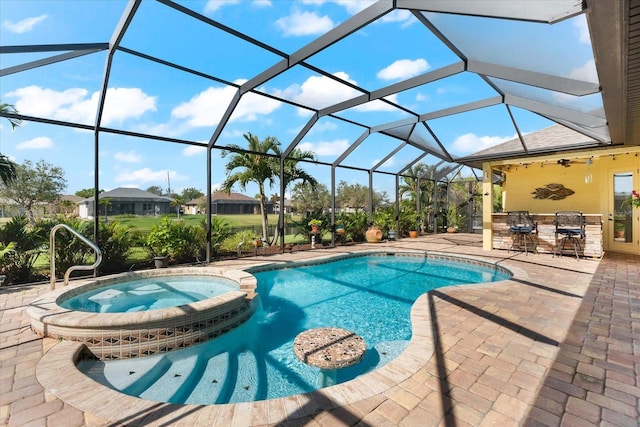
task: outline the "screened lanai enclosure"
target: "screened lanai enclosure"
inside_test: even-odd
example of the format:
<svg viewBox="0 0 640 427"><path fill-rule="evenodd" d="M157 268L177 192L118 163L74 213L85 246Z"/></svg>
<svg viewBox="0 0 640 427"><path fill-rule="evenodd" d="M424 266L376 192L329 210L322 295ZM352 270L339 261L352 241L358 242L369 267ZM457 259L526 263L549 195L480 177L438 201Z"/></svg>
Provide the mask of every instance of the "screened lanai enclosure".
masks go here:
<svg viewBox="0 0 640 427"><path fill-rule="evenodd" d="M282 165L297 148L312 151L316 158L300 165L330 189L334 215L336 187L340 181L365 183L371 191L385 191L394 205L397 220L403 198L413 199L422 232L441 232L451 224L453 208L465 221L459 227L470 232L481 228L482 190L482 162L490 159L608 146L625 140L616 121L606 116L599 73L607 75L595 58L592 31L602 29L602 2L595 16L588 3L574 0L496 1L392 0L340 2L251 2L132 0L127 2L76 1L71 7L85 18L75 21L75 27L44 32L25 38L4 36L0 47L2 102L15 105L17 113L3 112L1 116L19 119L40 133L78 142L61 153L86 164L85 176L92 176L96 199L106 174L115 173L105 154L153 146L153 171L175 171L179 162L187 162L191 173L184 184L207 188L209 214L212 188L225 179L223 152L250 152L244 133L277 138L281 143L280 176L275 190L283 201L289 190ZM552 147L529 145L528 134L559 124L582 138L554 142ZM42 14L50 13L53 2L42 3ZM399 189L408 183L416 187L401 194ZM283 227L284 216L281 210L279 228ZM57 101L64 96L74 101Z"/></svg>

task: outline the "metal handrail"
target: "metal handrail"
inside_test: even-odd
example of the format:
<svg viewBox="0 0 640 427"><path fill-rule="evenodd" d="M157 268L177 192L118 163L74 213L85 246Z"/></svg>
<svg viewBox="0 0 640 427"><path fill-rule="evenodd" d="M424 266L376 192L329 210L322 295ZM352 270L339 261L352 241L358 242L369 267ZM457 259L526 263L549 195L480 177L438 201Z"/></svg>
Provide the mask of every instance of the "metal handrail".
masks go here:
<svg viewBox="0 0 640 427"><path fill-rule="evenodd" d="M102 262L102 253L96 244L66 224L58 224L51 229L50 236L50 264L51 286L51 290L55 289L56 280L55 271L55 232L61 228L64 228L73 234L95 251L96 259L92 265L82 265L72 266L67 269L64 275L64 286L68 285L70 275L73 271L80 270L93 270Z"/></svg>

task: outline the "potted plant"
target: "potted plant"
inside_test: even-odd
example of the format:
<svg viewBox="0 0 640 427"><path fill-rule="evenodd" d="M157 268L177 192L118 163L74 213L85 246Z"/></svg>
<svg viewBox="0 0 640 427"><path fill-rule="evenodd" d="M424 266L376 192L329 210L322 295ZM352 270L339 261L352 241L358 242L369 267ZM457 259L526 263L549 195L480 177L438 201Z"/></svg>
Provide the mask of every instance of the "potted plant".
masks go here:
<svg viewBox="0 0 640 427"><path fill-rule="evenodd" d="M366 241L369 243L379 243L382 239L382 232L380 228L375 224L374 224L370 226L370 228L366 231L365 235Z"/></svg>
<svg viewBox="0 0 640 427"><path fill-rule="evenodd" d="M625 236L625 226L623 222L616 222L614 226L614 232L615 238L624 238Z"/></svg>
<svg viewBox="0 0 640 427"><path fill-rule="evenodd" d="M417 238L418 234L419 227L419 223L420 219L419 216L416 216L414 221L412 222L411 227L409 231L409 237L412 238Z"/></svg>
<svg viewBox="0 0 640 427"><path fill-rule="evenodd" d="M312 227L311 228L312 232L317 232L319 228L322 224L322 220L313 218L308 222L308 226Z"/></svg>
<svg viewBox="0 0 640 427"><path fill-rule="evenodd" d="M171 220L165 217L161 218L160 222L153 226L146 239L146 245L154 260L155 268L166 268L169 263L169 257L172 251L173 236L172 235Z"/></svg>
<svg viewBox="0 0 640 427"><path fill-rule="evenodd" d="M466 217L460 214L458 207L454 205L448 210L447 215L447 232L452 233L457 232L460 227L465 223Z"/></svg>

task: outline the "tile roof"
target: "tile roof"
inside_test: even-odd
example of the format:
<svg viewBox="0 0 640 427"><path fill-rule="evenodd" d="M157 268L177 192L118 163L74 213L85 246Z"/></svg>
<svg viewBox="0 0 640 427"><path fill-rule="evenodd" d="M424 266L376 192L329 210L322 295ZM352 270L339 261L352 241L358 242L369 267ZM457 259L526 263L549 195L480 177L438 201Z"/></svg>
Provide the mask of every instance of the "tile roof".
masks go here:
<svg viewBox="0 0 640 427"><path fill-rule="evenodd" d="M153 202L170 202L174 199L166 196L159 196L153 193L138 189L139 188L132 188L121 187L108 191L99 194L101 199L107 198L121 200L143 200ZM95 198L91 197L83 200L82 202L88 202L93 200Z"/></svg>

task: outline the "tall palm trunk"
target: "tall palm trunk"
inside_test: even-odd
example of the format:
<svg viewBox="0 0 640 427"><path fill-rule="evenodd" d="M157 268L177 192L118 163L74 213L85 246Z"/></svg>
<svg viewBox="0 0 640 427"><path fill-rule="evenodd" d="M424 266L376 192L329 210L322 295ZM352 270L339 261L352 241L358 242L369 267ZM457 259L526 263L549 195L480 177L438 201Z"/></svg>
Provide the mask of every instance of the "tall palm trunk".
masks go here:
<svg viewBox="0 0 640 427"><path fill-rule="evenodd" d="M264 241L268 241L269 237L268 232L268 217L266 209L266 198L264 190L264 185L260 184L259 187L260 201L260 205L262 217L262 233Z"/></svg>

